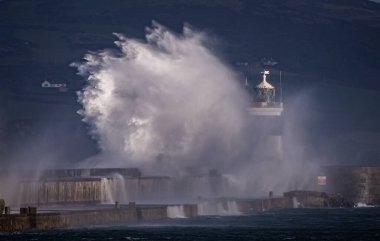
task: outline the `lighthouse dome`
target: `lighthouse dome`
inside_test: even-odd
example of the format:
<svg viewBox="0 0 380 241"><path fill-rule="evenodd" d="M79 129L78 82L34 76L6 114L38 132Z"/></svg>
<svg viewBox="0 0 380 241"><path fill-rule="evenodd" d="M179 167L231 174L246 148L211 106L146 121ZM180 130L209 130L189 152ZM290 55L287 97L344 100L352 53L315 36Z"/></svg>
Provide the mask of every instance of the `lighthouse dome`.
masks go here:
<svg viewBox="0 0 380 241"><path fill-rule="evenodd" d="M274 89L274 87L265 80L264 79L261 83L256 86L256 88L261 89Z"/></svg>
<svg viewBox="0 0 380 241"><path fill-rule="evenodd" d="M263 78L261 82L255 87L254 94L254 100L257 104L258 102L262 103L270 103L275 101L275 87L268 83L266 80L267 75L269 75L269 71L265 70L261 73L263 74Z"/></svg>

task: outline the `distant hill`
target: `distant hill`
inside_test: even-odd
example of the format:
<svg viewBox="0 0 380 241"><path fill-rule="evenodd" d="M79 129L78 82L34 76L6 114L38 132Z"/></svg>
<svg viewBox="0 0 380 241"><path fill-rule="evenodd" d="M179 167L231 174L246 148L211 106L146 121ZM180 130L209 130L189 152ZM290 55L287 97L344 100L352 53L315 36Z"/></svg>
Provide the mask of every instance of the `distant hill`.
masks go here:
<svg viewBox="0 0 380 241"><path fill-rule="evenodd" d="M3 105L1 115L4 136L19 136L21 131L11 132L8 127L22 120L47 120L51 123L69 122L81 130L78 140L86 145L86 151L75 150L69 158L80 159L94 151L93 145L77 115L76 91L82 88L84 81L75 74L76 70L68 66L71 62L80 60L87 51L113 47L114 37L111 32L121 32L131 37L144 38L144 27L155 20L179 32L185 22L200 30L208 32L217 39L216 49L226 61L253 81L257 80L263 58L273 59L279 63L275 67L273 79L278 79L278 71L282 70L284 74L284 95L289 97L312 86L312 106L315 116L304 121L304 128L314 133L311 143L321 147L323 152L343 146L363 146L363 150L379 137L380 104L380 4L364 0L201 0L80 0L1 0L0 5L0 95ZM67 93L47 92L40 87L43 80L54 80L66 83L69 88ZM375 146L359 155L369 156L370 160L380 160L380 154L372 151L380 147ZM353 157L348 155L351 159L364 160L369 157ZM240 62L248 63L247 67L236 66ZM319 131L322 127L328 131L322 133ZM345 159L340 155L333 155L340 159ZM9 150L0 150L5 155ZM65 145L67 139L58 145Z"/></svg>
<svg viewBox="0 0 380 241"><path fill-rule="evenodd" d="M258 0L252 1L246 0L176 1L172 0L162 1L144 0L140 1L102 0L89 1L27 0L0 1L0 78L6 81L14 81L19 88L19 82L39 81L45 78L58 78L69 82L76 89L81 85L71 80L75 70L68 67L68 64L81 58L86 51L112 46L113 39L112 32L121 32L133 37L143 37L143 28L155 20L178 31L186 21L197 28L211 32L221 39L223 51L230 62L241 61L255 63L266 57L271 57L279 61L282 69L293 72L314 75L342 82L350 86L374 88L379 89L380 85L376 80L380 73L380 44L380 8L379 4L363 0L319 0L315 1L295 0ZM27 78L25 72L30 73Z"/></svg>

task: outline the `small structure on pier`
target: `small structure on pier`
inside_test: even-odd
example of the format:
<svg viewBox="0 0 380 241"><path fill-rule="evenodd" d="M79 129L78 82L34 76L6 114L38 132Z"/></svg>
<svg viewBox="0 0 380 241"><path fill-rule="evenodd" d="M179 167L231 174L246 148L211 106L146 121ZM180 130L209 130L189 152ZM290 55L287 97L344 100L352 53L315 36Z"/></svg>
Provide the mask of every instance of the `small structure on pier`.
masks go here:
<svg viewBox="0 0 380 241"><path fill-rule="evenodd" d="M281 96L281 87L280 90L280 100L276 100L276 88L271 84L267 80L270 73L267 69L260 73L262 74L262 81L253 88L252 104L248 111L252 119L252 125L255 132L254 134L262 141L255 147L258 151L259 158L263 160L271 160L275 163L283 159L282 127L283 124L282 115L284 109Z"/></svg>

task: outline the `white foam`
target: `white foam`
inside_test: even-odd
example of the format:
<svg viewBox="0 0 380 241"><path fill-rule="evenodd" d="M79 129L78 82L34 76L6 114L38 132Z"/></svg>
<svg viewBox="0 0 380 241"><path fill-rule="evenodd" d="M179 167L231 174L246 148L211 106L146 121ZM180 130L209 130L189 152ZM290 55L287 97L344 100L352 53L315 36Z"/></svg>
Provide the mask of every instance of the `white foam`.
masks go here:
<svg viewBox="0 0 380 241"><path fill-rule="evenodd" d="M298 208L302 205L301 204L294 195L292 198L293 209L294 208Z"/></svg>
<svg viewBox="0 0 380 241"><path fill-rule="evenodd" d="M168 206L167 209L167 216L170 218L186 218L185 213L184 206L182 205L177 205L175 206Z"/></svg>
<svg viewBox="0 0 380 241"><path fill-rule="evenodd" d="M357 208L363 208L372 207L376 207L373 205L369 205L365 203L359 202L354 206Z"/></svg>

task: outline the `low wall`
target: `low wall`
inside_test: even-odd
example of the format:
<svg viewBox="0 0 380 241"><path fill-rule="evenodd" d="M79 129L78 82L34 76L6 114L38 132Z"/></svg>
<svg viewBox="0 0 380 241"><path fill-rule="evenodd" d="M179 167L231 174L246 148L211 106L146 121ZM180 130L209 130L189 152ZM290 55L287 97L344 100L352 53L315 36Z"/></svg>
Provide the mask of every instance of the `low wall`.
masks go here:
<svg viewBox="0 0 380 241"><path fill-rule="evenodd" d="M20 215L10 214L8 215L1 215L0 218L0 231L3 232L11 232L21 230L30 229L31 227L31 223L28 215Z"/></svg>
<svg viewBox="0 0 380 241"><path fill-rule="evenodd" d="M211 194L216 196L221 195L227 190L228 182L226 178L217 173L212 172L208 175L186 177L180 178L158 177L125 177L121 175L97 177L93 176L86 177L82 176L76 176L76 173L72 173L73 176L37 180L32 181L26 180L19 183L17 199L23 205L29 205L36 206L45 205L85 203L112 203L119 201L124 203L129 202L149 202L153 200L159 200L162 202L168 202L178 199L186 199L191 200L198 197ZM76 171L79 173L83 169L65 170L70 173Z"/></svg>
<svg viewBox="0 0 380 241"><path fill-rule="evenodd" d="M275 209L292 208L292 206L291 199L287 197L275 197L277 198L259 199L258 199L236 200L238 207L239 211L243 213L256 212L267 211L265 210Z"/></svg>
<svg viewBox="0 0 380 241"><path fill-rule="evenodd" d="M186 217L194 217L198 216L198 207L197 205L187 204L185 205L184 206L184 213Z"/></svg>
<svg viewBox="0 0 380 241"><path fill-rule="evenodd" d="M355 203L351 200L346 198L339 194L335 194L315 191L292 191L290 192L284 193L284 196L291 199L295 198L295 201L299 203L299 207L314 208L338 207L353 207Z"/></svg>
<svg viewBox="0 0 380 241"><path fill-rule="evenodd" d="M163 219L168 218L167 205L143 206L139 207L132 203L126 208L101 209L97 210L74 211L50 213L20 214L12 214L0 215L0 232L11 232L32 229L48 229L70 227L89 225L107 224L129 222L138 221ZM197 216L197 209L196 205L183 205L186 218L189 217Z"/></svg>
<svg viewBox="0 0 380 241"><path fill-rule="evenodd" d="M165 206L160 206L158 207L151 207L137 208L137 216L138 220L152 220L159 219L168 218L167 211L167 207Z"/></svg>
<svg viewBox="0 0 380 241"><path fill-rule="evenodd" d="M341 207L353 207L354 203L348 199L344 198L342 195L322 192L314 191L292 191L290 192L286 192L283 197L278 197L263 199L256 199L236 200L238 207L239 211L243 213L256 212L264 211L272 209L279 209L300 207L307 208L318 208Z"/></svg>
<svg viewBox="0 0 380 241"><path fill-rule="evenodd" d="M292 208L293 206L291 199L287 197L281 197L277 198L274 198L270 199L270 209L279 209L288 208Z"/></svg>
<svg viewBox="0 0 380 241"><path fill-rule="evenodd" d="M162 219L168 218L168 206L180 206L184 213L180 216L193 217L200 215L198 208L199 206L195 204L173 205L152 205L138 206L134 203L130 203L126 208L115 208L92 210L49 213L37 213L37 208L21 208L24 214L8 214L0 215L0 232L10 232L31 229L47 229L90 225L107 224ZM241 213L259 212L274 209L293 208L295 202L300 204L300 207L352 207L353 203L346 202L347 200L336 194L328 194L323 192L307 191L294 191L285 193L283 197L272 197L264 199L237 199L219 200L213 204L223 203L226 205L231 202L236 203L234 210L236 209Z"/></svg>

